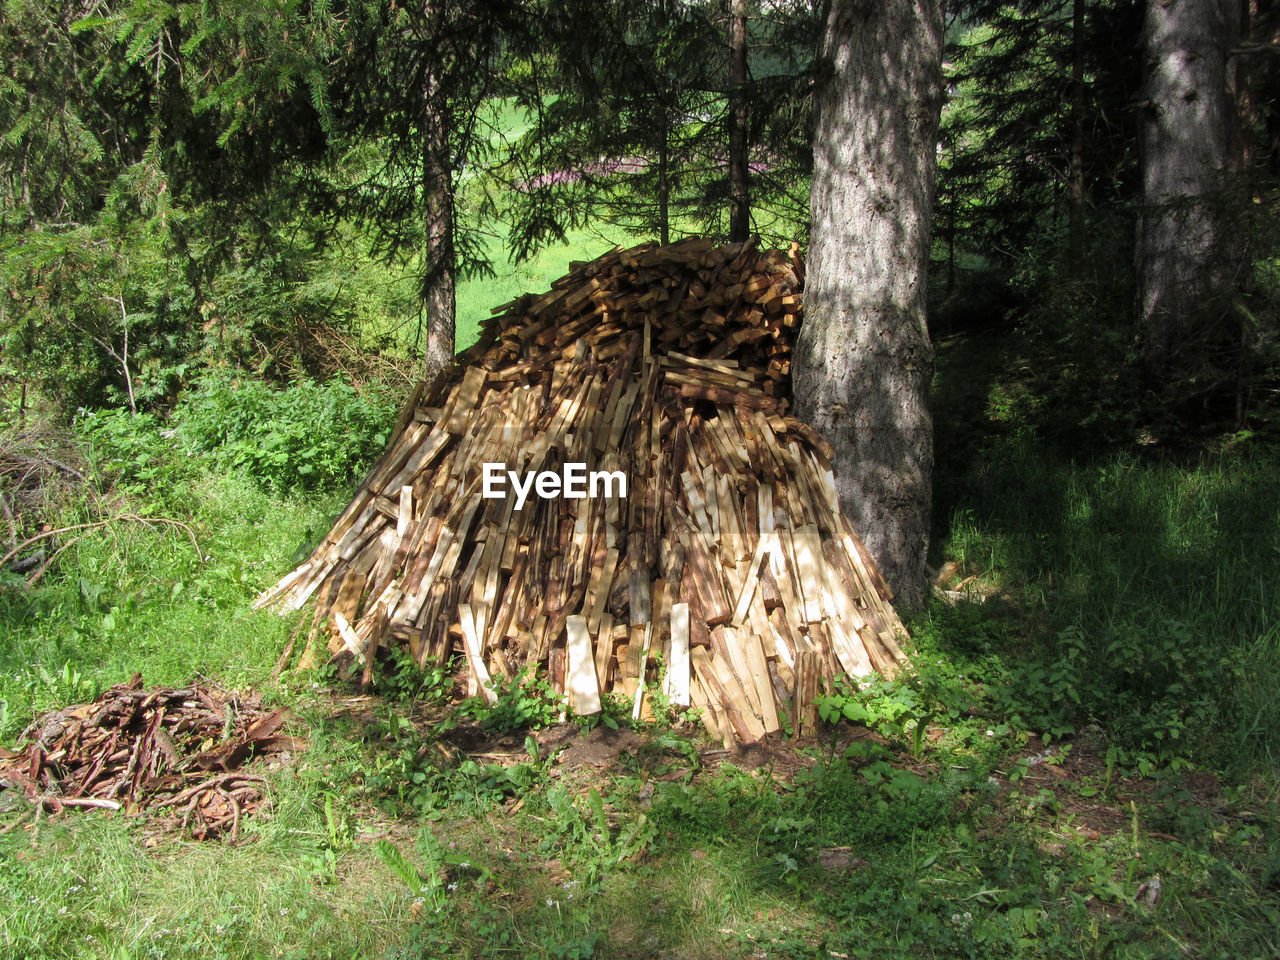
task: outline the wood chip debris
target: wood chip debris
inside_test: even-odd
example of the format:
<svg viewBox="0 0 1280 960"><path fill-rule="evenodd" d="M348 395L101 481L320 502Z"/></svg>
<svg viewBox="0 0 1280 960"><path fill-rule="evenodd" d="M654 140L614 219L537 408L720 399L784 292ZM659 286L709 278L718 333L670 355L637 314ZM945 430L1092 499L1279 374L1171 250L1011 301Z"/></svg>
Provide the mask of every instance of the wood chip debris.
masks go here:
<svg viewBox="0 0 1280 960"><path fill-rule="evenodd" d="M199 684L181 688L144 688L139 674L126 683L115 685L91 703L49 712L23 731L17 752L0 747L0 789L20 790L30 802L56 814L71 806L123 811L128 816L147 812L152 825L160 829L179 829L197 839L237 839L243 819L261 809L268 799L264 778L243 768L252 757L300 751L305 741L280 732L289 714L285 708L267 709L258 699Z"/></svg>

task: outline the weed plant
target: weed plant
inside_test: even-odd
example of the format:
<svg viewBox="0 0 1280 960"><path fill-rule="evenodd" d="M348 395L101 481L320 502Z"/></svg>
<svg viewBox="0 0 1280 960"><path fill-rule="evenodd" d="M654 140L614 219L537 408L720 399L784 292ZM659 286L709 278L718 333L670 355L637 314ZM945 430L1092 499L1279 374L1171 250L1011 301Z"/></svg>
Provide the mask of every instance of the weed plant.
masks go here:
<svg viewBox="0 0 1280 960"><path fill-rule="evenodd" d="M520 730L542 728L552 723L566 710L563 698L557 697L546 678L530 667L520 669L510 681L494 680L494 703L489 703L480 696L470 698L460 705L458 714L473 721L485 731L501 736L508 735Z"/></svg>
<svg viewBox="0 0 1280 960"><path fill-rule="evenodd" d="M358 478L355 473L385 446L395 410L392 398L369 391L360 394L340 379L323 384L304 381L276 390L257 380L210 375L186 394L175 412L177 439L185 453L205 457L213 470L242 471L276 493L295 487L307 490L346 487Z"/></svg>
<svg viewBox="0 0 1280 960"><path fill-rule="evenodd" d="M286 482L282 473L260 473L247 464L237 469L218 469L216 457L205 461L185 454L174 432L190 419L169 427L147 414L98 413L84 416L78 425L90 467L80 500L66 499L54 524L72 524L125 512L176 519L187 525L195 542L177 527L167 533L138 524L112 523L80 535L36 589L8 588L0 591L0 735L8 739L42 710L84 700L139 671L147 683L183 683L201 675L231 686L261 685L294 624L273 614L250 611L255 595L303 557L344 501L347 491L368 460L353 460L346 477L327 476L322 489L286 502L276 490L303 488ZM341 422L315 427L316 442L333 444L345 426ZM300 404L290 415L299 423L307 408Z"/></svg>

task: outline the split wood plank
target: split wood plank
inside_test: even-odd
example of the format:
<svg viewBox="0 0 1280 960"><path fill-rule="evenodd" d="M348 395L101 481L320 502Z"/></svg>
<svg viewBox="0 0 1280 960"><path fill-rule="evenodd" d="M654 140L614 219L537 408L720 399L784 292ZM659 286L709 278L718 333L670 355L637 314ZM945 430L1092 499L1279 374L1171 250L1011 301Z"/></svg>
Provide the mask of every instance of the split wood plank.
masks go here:
<svg viewBox="0 0 1280 960"><path fill-rule="evenodd" d="M611 672L615 639L613 615L607 612L602 615L599 632L595 642L595 667L597 675L597 682L600 690L605 691L610 688Z"/></svg>
<svg viewBox="0 0 1280 960"><path fill-rule="evenodd" d="M690 705L689 603L679 602L671 605L670 629L671 633L670 654L667 663L666 684L664 692L672 704L686 707Z"/></svg>
<svg viewBox="0 0 1280 960"><path fill-rule="evenodd" d="M485 665L471 607L467 604L460 604L458 610L464 643L464 649L473 680L478 688L477 692L491 705L496 703L497 697L493 687L491 678Z"/></svg>
<svg viewBox="0 0 1280 960"><path fill-rule="evenodd" d="M571 615L566 618L567 688L570 709L578 715L589 715L600 712L602 707L595 663L591 648L591 636L586 618L580 615Z"/></svg>

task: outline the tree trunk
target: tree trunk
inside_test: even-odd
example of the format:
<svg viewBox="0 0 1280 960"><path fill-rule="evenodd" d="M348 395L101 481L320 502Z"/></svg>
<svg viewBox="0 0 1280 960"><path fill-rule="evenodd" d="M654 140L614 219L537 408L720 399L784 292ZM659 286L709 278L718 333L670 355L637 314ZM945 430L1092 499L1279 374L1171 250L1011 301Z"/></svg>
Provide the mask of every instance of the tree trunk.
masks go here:
<svg viewBox="0 0 1280 960"><path fill-rule="evenodd" d="M422 158L423 209L425 241L422 298L427 320L427 340L425 356L425 378L429 379L453 361L455 350L455 282L456 260L454 246L454 190L449 138L450 120L448 107L434 68L428 68L423 89Z"/></svg>
<svg viewBox="0 0 1280 960"><path fill-rule="evenodd" d="M835 448L835 471L841 504L905 607L921 607L926 597L925 563L931 508L932 424L927 399L933 360L926 324L925 283L930 241L938 124L943 95L941 68L943 21L938 0L832 0L818 57L823 80L817 92L810 244L804 320L797 346L794 388L800 415L823 433Z"/></svg>
<svg viewBox="0 0 1280 960"><path fill-rule="evenodd" d="M1084 127L1085 93L1083 64L1084 60L1084 0L1073 0L1071 52L1072 61L1071 84L1070 208L1068 234L1068 276L1077 281L1083 277L1084 255Z"/></svg>
<svg viewBox="0 0 1280 960"><path fill-rule="evenodd" d="M1142 124L1143 203L1138 229L1136 263L1140 319L1144 335L1144 353L1150 372L1158 378L1187 377L1217 326L1228 314L1231 290L1238 279L1244 247L1240 241L1241 229L1228 198L1229 175L1239 170L1240 134L1230 76L1230 50L1239 37L1239 6L1236 0L1148 0L1143 33L1146 107Z"/></svg>
<svg viewBox="0 0 1280 960"><path fill-rule="evenodd" d="M1265 115L1269 116L1272 111L1263 107L1266 102L1266 93L1259 86L1271 72L1267 63L1257 54L1236 57L1234 76L1236 90L1237 110L1242 137L1240 156L1242 170L1251 171L1257 162L1258 152L1257 131ZM1263 0L1248 0L1243 5L1239 33L1245 47L1256 50L1256 45L1273 41L1274 33L1269 10L1264 13Z"/></svg>
<svg viewBox="0 0 1280 960"><path fill-rule="evenodd" d="M730 86L728 122L729 180L730 210L729 238L732 243L748 240L750 233L749 175L747 133L747 90L746 0L731 0L729 28L729 78Z"/></svg>
<svg viewBox="0 0 1280 960"><path fill-rule="evenodd" d="M669 131L666 111L664 107L660 112L660 125L661 139L658 158L658 198L659 242L665 246L670 242L670 232Z"/></svg>
<svg viewBox="0 0 1280 960"><path fill-rule="evenodd" d="M427 248L426 255L428 259L424 280L423 299L427 321L427 342L425 358L425 375L428 380L453 361L455 350L456 303L455 298L455 261L452 232L452 193L451 184L426 200Z"/></svg>

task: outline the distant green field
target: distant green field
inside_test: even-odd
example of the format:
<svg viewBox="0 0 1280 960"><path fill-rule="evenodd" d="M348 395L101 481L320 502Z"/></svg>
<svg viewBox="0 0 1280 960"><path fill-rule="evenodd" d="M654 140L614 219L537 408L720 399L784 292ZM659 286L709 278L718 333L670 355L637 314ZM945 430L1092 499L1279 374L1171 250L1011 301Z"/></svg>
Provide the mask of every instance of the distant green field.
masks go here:
<svg viewBox="0 0 1280 960"><path fill-rule="evenodd" d="M493 262L496 275L492 277L476 277L465 280L458 285L456 312L456 345L459 350L465 349L477 340L481 321L490 315L493 308L509 301L526 292L539 293L548 289L551 282L567 273L572 261L594 259L618 244L630 246L651 238L630 233L622 229L601 224L599 228L590 228L570 232L568 243L545 249L532 259L518 265L509 264L505 248L506 237L493 236L486 246L486 252Z"/></svg>

